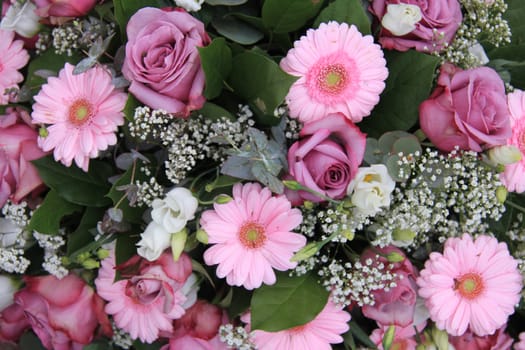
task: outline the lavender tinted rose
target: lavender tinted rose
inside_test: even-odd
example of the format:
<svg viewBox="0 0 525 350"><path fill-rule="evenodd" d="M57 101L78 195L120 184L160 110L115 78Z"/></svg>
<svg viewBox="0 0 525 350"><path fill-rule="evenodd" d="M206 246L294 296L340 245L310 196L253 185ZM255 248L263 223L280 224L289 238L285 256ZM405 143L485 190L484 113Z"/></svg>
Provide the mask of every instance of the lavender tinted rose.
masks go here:
<svg viewBox="0 0 525 350"><path fill-rule="evenodd" d="M203 94L205 79L197 48L208 45L210 40L204 28L204 24L183 10L165 11L159 9L146 7L141 9L131 17L127 27L128 42L126 46L126 56L123 67L123 74L131 83L129 91L143 103L155 109L162 109L186 118L192 110L200 109L205 101Z"/></svg>

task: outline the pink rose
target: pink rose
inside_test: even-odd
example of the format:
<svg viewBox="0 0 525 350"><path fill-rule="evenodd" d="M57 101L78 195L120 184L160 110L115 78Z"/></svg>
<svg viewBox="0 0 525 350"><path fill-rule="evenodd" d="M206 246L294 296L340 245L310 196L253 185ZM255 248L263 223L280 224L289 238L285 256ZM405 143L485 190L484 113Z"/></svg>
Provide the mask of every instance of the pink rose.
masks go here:
<svg viewBox="0 0 525 350"><path fill-rule="evenodd" d="M366 141L366 135L361 132L359 128L341 114L330 114L324 118L305 124L300 133L300 139L291 146L288 152L289 174L298 182L304 186L335 199L339 199L345 197L348 184L353 179L364 156ZM323 201L319 197L304 191L296 192L302 199L317 202ZM302 201L294 197L295 193L287 193L294 205Z"/></svg>
<svg viewBox="0 0 525 350"><path fill-rule="evenodd" d="M406 4L419 6L421 13L421 20L415 24L415 29L409 33L401 36L395 36L385 28L381 28L379 41L382 46L387 49L394 49L400 51L406 51L412 48L422 52L433 52L442 50L445 43L450 43L462 21L461 3L457 0L373 0L369 11L376 16L380 21L387 12L387 6L390 4Z"/></svg>
<svg viewBox="0 0 525 350"><path fill-rule="evenodd" d="M0 314L0 346L2 343L2 341L6 341L17 342L22 334L27 329L31 326L26 316L22 307L18 304L14 303L2 310Z"/></svg>
<svg viewBox="0 0 525 350"><path fill-rule="evenodd" d="M456 145L461 149L480 152L484 149L499 145L505 145L511 135L510 114L508 110L504 84L500 77L492 68L482 67L466 70L462 70L450 64L444 64L441 68L437 86L431 96L420 105L419 110L420 115L419 119L421 128L433 144L442 151L452 151Z"/></svg>
<svg viewBox="0 0 525 350"><path fill-rule="evenodd" d="M394 266L391 272L397 274L396 286L387 290L381 289L373 291L373 295L375 302L374 306L368 305L362 306L362 311L365 316L376 321L379 325L383 326L394 325L402 327L407 327L413 323L417 296L417 287L416 283L417 271L401 250L393 246L388 246L384 248L370 248L364 251L361 257L362 262L369 258L380 261L386 265L391 264ZM385 256L391 253L396 253L403 257L403 261L394 263L389 263ZM379 253L379 259L374 258Z"/></svg>
<svg viewBox="0 0 525 350"><path fill-rule="evenodd" d="M51 23L55 24L59 24L75 17L81 17L87 14L96 4L98 0L33 0L37 7L36 13L41 17L50 18Z"/></svg>
<svg viewBox="0 0 525 350"><path fill-rule="evenodd" d="M0 105L6 105L10 102L14 102L13 94L9 93L11 89L18 90L18 84L24 80L24 76L18 71L28 63L30 57L27 51L23 48L24 42L20 40L15 40L15 31L0 29L0 52L3 52L0 56Z"/></svg>
<svg viewBox="0 0 525 350"><path fill-rule="evenodd" d="M43 183L31 161L42 157L47 154L41 150L37 145L37 141L38 133L31 126L29 114L24 109L7 108L7 115L0 115L0 207L2 207L9 198L16 203L23 199L30 194L38 192L38 190L43 189Z"/></svg>
<svg viewBox="0 0 525 350"><path fill-rule="evenodd" d="M103 310L104 306L101 299L97 296L92 288L76 275L71 274L60 280L53 276L25 277L26 287L15 294L15 303L3 311L0 321L14 319L11 323L13 330L11 336L18 337L22 331L17 333L16 327L23 330L28 324L39 338L45 348L49 350L73 350L82 349L84 345L88 344L93 340L95 332L100 324L104 335L112 336L111 326L107 317ZM19 316L23 313L25 321ZM3 330L4 325L0 322Z"/></svg>
<svg viewBox="0 0 525 350"><path fill-rule="evenodd" d="M390 349L417 350L418 343L415 338L416 330L412 324L406 327L395 326L394 337L392 341ZM370 336L370 340L376 344L379 350L384 350L382 345L383 339L390 325L384 325L379 328L374 330ZM426 321L422 324L417 326L417 333L421 335L426 325ZM458 348L459 350L463 348Z"/></svg>
<svg viewBox="0 0 525 350"><path fill-rule="evenodd" d="M210 40L204 28L204 24L186 12L182 11L173 11L169 12L154 8L143 8L132 16L127 27L128 42L126 46L126 55L122 71L124 75L131 83L129 90L135 97L145 104L155 109L162 109L186 118L192 110L200 109L205 101L203 94L205 79L197 48L208 45Z"/></svg>
<svg viewBox="0 0 525 350"><path fill-rule="evenodd" d="M513 340L505 331L506 326L504 326L497 330L494 334L485 336L477 336L468 329L462 336L451 336L449 339L450 343L458 350L510 350L513 342Z"/></svg>

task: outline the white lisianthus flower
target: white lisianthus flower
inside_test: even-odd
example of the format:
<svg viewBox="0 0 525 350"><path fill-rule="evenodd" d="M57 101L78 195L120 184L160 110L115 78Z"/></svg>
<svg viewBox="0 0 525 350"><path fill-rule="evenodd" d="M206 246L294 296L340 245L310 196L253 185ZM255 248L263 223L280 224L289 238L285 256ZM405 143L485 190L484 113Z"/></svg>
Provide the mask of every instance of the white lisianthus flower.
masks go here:
<svg viewBox="0 0 525 350"><path fill-rule="evenodd" d="M381 164L376 164L369 167L363 167L359 168L355 177L349 184L347 190L347 194L350 198L352 203L355 207L354 210L358 213L370 216L374 215L384 207L390 206L390 195L395 187L395 183L388 173L387 167Z"/></svg>
<svg viewBox="0 0 525 350"><path fill-rule="evenodd" d="M16 242L18 238L22 233L23 229L11 220L4 218L0 218L0 248L5 248L13 246Z"/></svg>
<svg viewBox="0 0 525 350"><path fill-rule="evenodd" d="M0 275L0 312L5 308L13 303L13 297L18 288L17 284L14 280L9 277L4 275Z"/></svg>
<svg viewBox="0 0 525 350"><path fill-rule="evenodd" d="M504 145L502 146L496 146L488 150L487 154L490 161L493 164L509 165L518 162L522 159L522 154L520 150L516 147L512 145Z"/></svg>
<svg viewBox="0 0 525 350"><path fill-rule="evenodd" d="M481 65L485 65L486 64L490 61L483 47L480 43L476 43L468 48L468 52L472 55L477 58Z"/></svg>
<svg viewBox="0 0 525 350"><path fill-rule="evenodd" d="M196 12L200 10L201 6L204 2L204 0L175 0L175 4L179 7L183 7L186 11L191 12Z"/></svg>
<svg viewBox="0 0 525 350"><path fill-rule="evenodd" d="M412 32L416 28L416 24L422 19L421 9L417 5L403 4L389 4L387 7L387 11L381 21L382 26L392 33L393 35L402 36Z"/></svg>
<svg viewBox="0 0 525 350"><path fill-rule="evenodd" d="M152 203L153 210L152 210L151 214L153 221L162 226L167 231L170 233L175 233L181 231L186 225L188 221L194 219L194 215L198 206L198 201L187 188L177 187L168 192L163 200L155 199Z"/></svg>
<svg viewBox="0 0 525 350"><path fill-rule="evenodd" d="M137 244L138 248L137 250L137 254L146 259L150 261L154 261L159 258L162 253L171 245L171 238L172 234L165 230L163 226L153 221L148 224L145 231L141 235L141 240Z"/></svg>
<svg viewBox="0 0 525 350"><path fill-rule="evenodd" d="M22 4L18 2L13 3L9 8L0 23L0 29L14 31L23 37L30 38L37 34L40 28L40 17L35 13L36 5L29 1Z"/></svg>

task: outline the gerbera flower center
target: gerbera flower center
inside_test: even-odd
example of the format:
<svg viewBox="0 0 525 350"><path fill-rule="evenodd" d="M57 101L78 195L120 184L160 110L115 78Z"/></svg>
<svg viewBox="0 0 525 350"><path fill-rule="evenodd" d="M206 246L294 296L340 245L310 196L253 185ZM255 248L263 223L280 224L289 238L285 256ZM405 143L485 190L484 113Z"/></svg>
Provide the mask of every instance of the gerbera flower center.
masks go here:
<svg viewBox="0 0 525 350"><path fill-rule="evenodd" d="M245 247L253 249L258 248L263 245L266 240L265 230L263 226L255 222L249 222L242 225L239 234L239 238L241 242Z"/></svg>
<svg viewBox="0 0 525 350"><path fill-rule="evenodd" d="M72 105L70 106L68 115L68 119L72 124L76 126L80 126L84 124L92 118L93 114L93 107L91 103L85 99L79 99L74 101Z"/></svg>
<svg viewBox="0 0 525 350"><path fill-rule="evenodd" d="M347 86L348 80L348 75L344 65L340 64L330 64L322 67L319 73L317 81L318 81L318 88L322 90L327 93L336 94L340 92Z"/></svg>
<svg viewBox="0 0 525 350"><path fill-rule="evenodd" d="M474 299L482 293L484 289L484 285L482 279L480 275L476 273L467 273L454 280L454 290L458 291L463 298L470 299Z"/></svg>

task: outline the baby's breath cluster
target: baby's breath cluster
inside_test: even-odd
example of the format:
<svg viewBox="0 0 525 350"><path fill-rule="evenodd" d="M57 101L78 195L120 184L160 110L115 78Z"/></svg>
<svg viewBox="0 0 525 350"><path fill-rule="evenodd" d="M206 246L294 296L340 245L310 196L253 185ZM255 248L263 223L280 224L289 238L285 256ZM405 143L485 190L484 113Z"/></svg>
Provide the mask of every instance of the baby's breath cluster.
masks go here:
<svg viewBox="0 0 525 350"><path fill-rule="evenodd" d="M221 325L218 332L221 342L225 343L230 349L243 350L252 350L256 349L250 338L250 334L242 327L235 327L231 324L224 324L226 325Z"/></svg>
<svg viewBox="0 0 525 350"><path fill-rule="evenodd" d="M112 342L116 345L123 349L129 349L133 345L133 341L130 335L126 332L116 326L114 322L112 322L112 327L113 331Z"/></svg>
<svg viewBox="0 0 525 350"><path fill-rule="evenodd" d="M161 143L167 150L167 158L165 162L166 176L172 183L177 184L186 178L188 173L196 166L197 162L206 159L210 159L217 162L223 162L226 156L225 148L217 145L226 143L236 147L240 146L244 139L247 126L251 126L255 123L251 118L253 114L247 106L240 106L237 120L233 121L225 117L214 120L208 119L201 115L186 120L178 118L162 110L152 110L147 107L140 107L136 108L133 121L129 125L130 135L144 142Z"/></svg>
<svg viewBox="0 0 525 350"><path fill-rule="evenodd" d="M483 233L489 229L487 223L489 219L497 221L505 210L505 207L497 197L497 191L502 185L496 172L480 160L475 152L465 152L453 151L448 156L428 149L421 155L417 154L414 158L402 158L400 167L410 169L409 179L395 189L392 203L388 211L378 214L375 218L375 223L369 227L376 235L375 245L384 246L394 243L411 248L417 247L433 237L442 242L449 237L456 236L464 232ZM413 240L406 240L406 232L414 233Z"/></svg>
<svg viewBox="0 0 525 350"><path fill-rule="evenodd" d="M28 207L26 202L20 202L19 204L15 204L8 200L2 208L2 213L5 219L11 220L15 224L21 227L25 227L29 222L30 216L31 218L32 213Z"/></svg>
<svg viewBox="0 0 525 350"><path fill-rule="evenodd" d="M318 273L321 278L322 283L331 293L334 302L341 305L347 306L354 302L361 307L365 305L374 305L375 301L372 292L376 290L388 290L396 286L396 281L397 275L391 272L393 267L390 263L386 265L378 259L373 259L369 258L363 263L358 261L353 264L349 262L345 262L334 259L327 265L322 268Z"/></svg>
<svg viewBox="0 0 525 350"><path fill-rule="evenodd" d="M2 208L3 217L0 217L0 269L9 273L24 273L30 264L30 261L24 257L24 248L27 242L28 232L24 229L28 223L32 213L27 207L26 203L15 204L8 200Z"/></svg>
<svg viewBox="0 0 525 350"><path fill-rule="evenodd" d="M40 247L44 249L44 261L41 266L49 273L59 279L61 279L68 275L69 271L64 267L62 263L62 259L59 255L59 251L61 247L65 245L65 241L63 237L59 235L53 235L43 234L33 230L33 236L36 240Z"/></svg>
<svg viewBox="0 0 525 350"><path fill-rule="evenodd" d="M504 0L495 0L492 4L488 4L485 0L461 0L464 14L463 21L457 31L453 42L444 49L440 54L443 60L453 63L463 68L471 68L484 64L474 52L473 49L479 42L483 41L488 42L497 47L503 44L510 43L511 33L509 26L503 15L507 8Z"/></svg>

